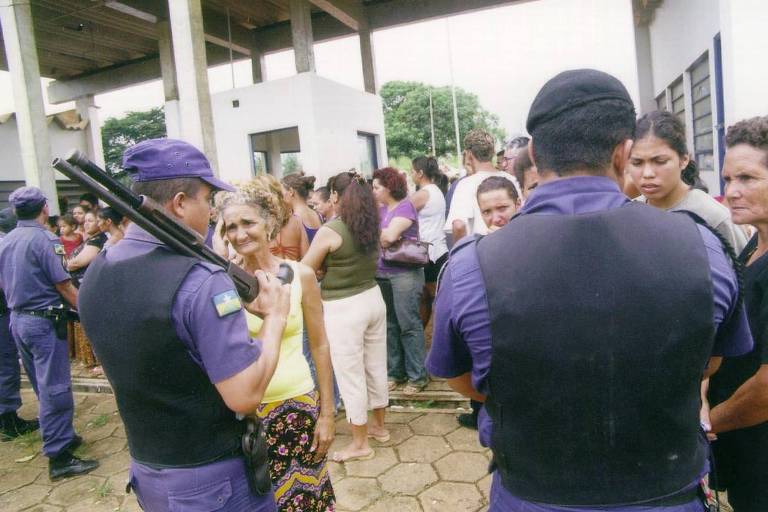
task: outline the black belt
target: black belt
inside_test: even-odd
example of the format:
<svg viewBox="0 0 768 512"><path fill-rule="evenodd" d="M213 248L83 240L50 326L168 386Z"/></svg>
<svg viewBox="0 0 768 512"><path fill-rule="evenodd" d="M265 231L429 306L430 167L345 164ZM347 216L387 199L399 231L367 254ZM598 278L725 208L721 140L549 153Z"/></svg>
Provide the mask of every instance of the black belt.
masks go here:
<svg viewBox="0 0 768 512"><path fill-rule="evenodd" d="M14 309L14 312L18 314L23 314L38 317L47 318L51 318L58 315L56 312L47 310L28 310Z"/></svg>

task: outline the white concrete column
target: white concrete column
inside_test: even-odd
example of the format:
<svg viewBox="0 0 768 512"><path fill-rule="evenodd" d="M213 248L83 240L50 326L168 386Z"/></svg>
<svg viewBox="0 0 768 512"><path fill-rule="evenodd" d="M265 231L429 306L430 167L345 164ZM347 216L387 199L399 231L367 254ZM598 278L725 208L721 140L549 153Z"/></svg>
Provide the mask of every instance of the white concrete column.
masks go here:
<svg viewBox="0 0 768 512"><path fill-rule="evenodd" d="M765 91L768 84L768 67L759 63L765 61L765 50L768 46L768 33L765 22L768 18L768 2L761 0L720 0L720 17L723 73L725 125L730 126L741 120L756 116L765 116L768 112L768 96Z"/></svg>
<svg viewBox="0 0 768 512"><path fill-rule="evenodd" d="M12 3L4 2L0 7L0 24L2 29L6 58L11 77L23 168L27 185L39 187L47 197L50 211L54 215L59 213L54 170L51 165L51 151L45 114L36 45L30 3L26 2Z"/></svg>
<svg viewBox="0 0 768 512"><path fill-rule="evenodd" d="M95 104L95 99L93 95L89 95L76 100L76 109L81 118L89 123L86 129L87 145L88 155L91 160L104 170L105 162L102 142L101 123L98 108Z"/></svg>
<svg viewBox="0 0 768 512"><path fill-rule="evenodd" d="M359 35L364 85L364 90L375 95L377 88L375 70L375 61L373 48L371 31L368 27L360 28Z"/></svg>
<svg viewBox="0 0 768 512"><path fill-rule="evenodd" d="M637 66L639 95L638 113L642 114L653 111L657 109L653 87L653 72L651 48L650 33L649 26L645 25L639 26L635 25L634 27L636 58Z"/></svg>
<svg viewBox="0 0 768 512"><path fill-rule="evenodd" d="M170 23L179 100L181 138L203 150L217 174L218 163L216 153L214 125L208 81L207 66L201 0L169 0Z"/></svg>
<svg viewBox="0 0 768 512"><path fill-rule="evenodd" d="M281 147L278 133L272 132L267 135L267 152L269 163L269 174L270 174L279 180L283 175L281 156Z"/></svg>
<svg viewBox="0 0 768 512"><path fill-rule="evenodd" d="M178 139L182 137L181 128L178 88L173 52L173 45L171 35L170 25L168 21L161 21L157 23L158 37L159 56L164 93L164 112L166 128L166 135L170 138Z"/></svg>
<svg viewBox="0 0 768 512"><path fill-rule="evenodd" d="M295 56L295 62L297 73L310 72L316 71L313 47L313 37L311 15L311 3L307 0L290 0L290 20L292 35L292 39Z"/></svg>
<svg viewBox="0 0 768 512"><path fill-rule="evenodd" d="M254 31L251 47L251 53L252 75L253 83L256 84L266 81L266 74L265 55L262 49L262 45L260 43L259 37Z"/></svg>

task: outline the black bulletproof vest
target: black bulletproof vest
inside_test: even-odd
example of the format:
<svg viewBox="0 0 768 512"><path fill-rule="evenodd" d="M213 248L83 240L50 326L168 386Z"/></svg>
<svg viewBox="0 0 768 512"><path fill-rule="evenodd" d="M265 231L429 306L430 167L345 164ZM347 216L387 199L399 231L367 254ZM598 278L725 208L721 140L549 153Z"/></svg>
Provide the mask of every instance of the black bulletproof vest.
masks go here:
<svg viewBox="0 0 768 512"><path fill-rule="evenodd" d="M698 229L690 218L635 204L611 210L578 215L520 215L504 228L478 242L478 254L489 302L492 336L492 358L487 409L493 421L492 451L506 489L524 500L563 505L620 505L654 500L674 493L695 481L704 466L707 447L699 431L700 383L714 340L712 286L707 253Z"/></svg>
<svg viewBox="0 0 768 512"><path fill-rule="evenodd" d="M173 300L183 280L195 263L194 259L174 254L164 248L157 248L144 255L116 262L105 260L103 253L92 262L79 293L78 303L83 327L114 391L121 416L125 424L130 453L138 462L163 467L176 467L200 465L238 453L244 426L227 407L201 367L193 361L176 333L171 316Z"/></svg>

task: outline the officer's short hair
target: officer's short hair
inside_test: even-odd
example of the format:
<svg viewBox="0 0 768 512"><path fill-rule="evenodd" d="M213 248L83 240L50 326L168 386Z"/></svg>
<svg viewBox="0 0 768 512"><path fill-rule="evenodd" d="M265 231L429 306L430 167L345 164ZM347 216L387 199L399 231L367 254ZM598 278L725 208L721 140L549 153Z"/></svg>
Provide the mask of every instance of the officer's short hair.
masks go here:
<svg viewBox="0 0 768 512"><path fill-rule="evenodd" d="M43 201L43 203L38 204L31 207L27 206L23 207L15 207L14 212L18 220L32 220L37 218L40 214L47 203Z"/></svg>
<svg viewBox="0 0 768 512"><path fill-rule="evenodd" d="M602 173L610 163L613 150L623 141L634 138L635 128L635 112L632 106L621 100L605 99L587 104L567 111L550 120L538 124L532 134L535 163L540 171L552 171L559 175L565 175L580 169Z"/></svg>
<svg viewBox="0 0 768 512"><path fill-rule="evenodd" d="M202 179L196 178L176 178L164 180L158 180L135 182L132 184L131 189L134 193L146 196L163 205L169 201L177 194L181 192L188 196L192 197L196 196L203 183Z"/></svg>

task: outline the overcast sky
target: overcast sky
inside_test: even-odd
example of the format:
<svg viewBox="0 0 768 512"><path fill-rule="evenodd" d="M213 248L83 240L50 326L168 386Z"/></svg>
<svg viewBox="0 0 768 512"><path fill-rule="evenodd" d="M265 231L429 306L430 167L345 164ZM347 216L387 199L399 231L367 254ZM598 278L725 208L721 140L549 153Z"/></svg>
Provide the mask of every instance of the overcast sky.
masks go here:
<svg viewBox="0 0 768 512"><path fill-rule="evenodd" d="M449 35L453 54L455 84L478 95L483 106L499 116L502 125L510 136L522 133L529 106L537 91L546 80L562 70L584 67L593 67L612 73L623 81L637 102L638 94L631 7L631 0L533 0L509 6L374 32L373 36L378 84L393 80L416 80L439 86L449 84ZM356 36L315 45L317 72L323 76L362 90L362 75L358 40ZM161 82L157 81L97 96L102 119L161 105L163 100ZM266 56L267 80L295 75L292 50ZM209 70L211 92L215 93L232 87L232 70L228 64ZM14 110L10 78L7 72L0 72L0 113ZM241 87L251 84L250 62L241 62L234 65L234 86ZM49 113L73 107L69 105L46 106Z"/></svg>

